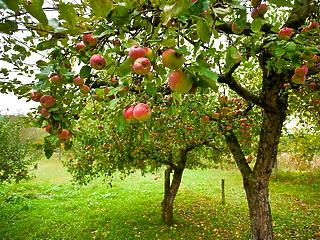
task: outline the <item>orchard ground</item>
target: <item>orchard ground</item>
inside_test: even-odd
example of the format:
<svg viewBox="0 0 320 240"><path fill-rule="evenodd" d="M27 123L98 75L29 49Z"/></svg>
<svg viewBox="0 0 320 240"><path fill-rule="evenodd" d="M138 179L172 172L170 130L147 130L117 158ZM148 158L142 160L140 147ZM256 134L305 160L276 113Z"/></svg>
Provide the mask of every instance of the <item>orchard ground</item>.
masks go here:
<svg viewBox="0 0 320 240"><path fill-rule="evenodd" d="M112 188L106 183L101 180L95 180L86 186L80 187L71 183L71 178L57 159L39 161L38 169L34 171L36 178L28 182L0 185L0 239L141 239L249 239L250 229L250 223L247 211L247 205L240 175L237 170L219 170L215 169L197 170L186 170L182 180L182 184L175 201L175 216L176 224L172 227L167 227L161 223L160 205L163 189L163 173L149 174L144 177L137 173L130 176L123 181L118 176L113 180ZM272 178L270 185L275 239L320 239L320 173L299 173L280 173ZM226 185L226 204L222 206L220 189L221 179L225 179Z"/></svg>

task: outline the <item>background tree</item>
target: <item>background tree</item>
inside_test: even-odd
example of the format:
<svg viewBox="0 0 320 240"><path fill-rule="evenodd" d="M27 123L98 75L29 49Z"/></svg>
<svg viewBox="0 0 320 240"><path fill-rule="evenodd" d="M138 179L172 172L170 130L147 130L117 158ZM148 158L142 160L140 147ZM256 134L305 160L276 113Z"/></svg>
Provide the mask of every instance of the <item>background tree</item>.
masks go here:
<svg viewBox="0 0 320 240"><path fill-rule="evenodd" d="M18 117L14 117L0 116L0 182L9 182L14 181L18 182L22 180L30 178L29 173L30 167L35 163L35 159L28 155L28 150L30 150L31 145L27 138L23 138L23 130L26 125L24 120Z"/></svg>

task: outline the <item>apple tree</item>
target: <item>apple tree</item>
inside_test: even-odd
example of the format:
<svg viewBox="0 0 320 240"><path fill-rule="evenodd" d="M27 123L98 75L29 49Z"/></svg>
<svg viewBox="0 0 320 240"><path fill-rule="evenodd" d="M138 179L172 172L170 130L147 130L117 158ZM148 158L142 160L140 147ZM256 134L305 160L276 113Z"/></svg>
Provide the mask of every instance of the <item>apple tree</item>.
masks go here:
<svg viewBox="0 0 320 240"><path fill-rule="evenodd" d="M26 125L25 120L17 117L0 116L0 182L9 182L14 181L18 182L25 179L29 179L29 169L34 163L34 159L28 156L31 146L30 142L22 136L23 132L22 132Z"/></svg>
<svg viewBox="0 0 320 240"><path fill-rule="evenodd" d="M123 134L119 129L124 129L122 111L132 104L151 103L152 113L157 116L157 96L172 95L173 101L180 111L186 107L191 111L192 104L183 104L194 86L207 91L211 88L245 102L245 107L238 109L239 116L228 106L220 106L211 117L218 119L209 123L218 127L235 160L242 175L248 203L251 222L252 239L272 239L272 219L269 197L268 182L277 158L277 150L284 123L288 116L312 115L312 121L319 121L319 4L318 0L284 1L271 0L264 3L258 0L221 2L204 0L192 1L187 0L171 1L120 1L102 0L73 3L52 1L52 7L43 7L43 0L23 1L3 1L0 6L5 9L1 23L4 43L2 47L7 53L1 59L14 64L16 70L24 74L32 74L33 69L22 62L34 52L42 54L46 52L46 58L37 61L35 82L29 85L19 84L19 80L5 81L1 84L2 92L12 91L21 96L26 96L29 90L33 89L31 98L41 104L34 117L37 126L46 128L51 134L46 138L45 151L49 158L55 147L62 143L68 148L82 136L74 127L82 118L81 112L93 109L90 114L100 116L107 114L107 130L111 134ZM138 120L148 120L142 124L144 129L152 121L153 115L142 107L133 116ZM141 130L129 125L134 139L145 138L144 144L154 144ZM201 97L209 103L219 103L217 95L206 92ZM14 36L20 29L31 32L21 43ZM121 154L121 141L117 148L110 148L111 157ZM48 19L46 14L48 10L58 11L58 18ZM172 143L172 148L177 152L190 147ZM148 155L152 145L146 148L142 147L136 153ZM89 107L91 97L102 102ZM113 170L121 162L116 159L109 167ZM1 69L5 79L9 74L8 69ZM247 163L255 154L253 168ZM183 131L183 126L177 123L177 132ZM136 142L123 146L134 149ZM171 115L166 109L163 114L165 119ZM228 117L220 119L221 112ZM171 124L165 120L167 127ZM249 151L251 158L246 156ZM91 138L91 145L95 138ZM198 122L193 120L192 125Z"/></svg>

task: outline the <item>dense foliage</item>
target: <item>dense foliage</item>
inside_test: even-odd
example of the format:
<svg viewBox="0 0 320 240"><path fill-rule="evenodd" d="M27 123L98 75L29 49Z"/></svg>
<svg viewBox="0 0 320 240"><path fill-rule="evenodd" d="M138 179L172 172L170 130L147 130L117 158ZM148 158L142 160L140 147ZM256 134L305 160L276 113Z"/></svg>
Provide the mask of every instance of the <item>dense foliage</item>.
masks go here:
<svg viewBox="0 0 320 240"><path fill-rule="evenodd" d="M19 181L29 178L29 171L30 166L34 163L34 159L28 156L28 151L30 148L30 144L27 139L23 139L22 134L25 124L24 120L17 118L13 118L1 116L0 119L0 182L4 182Z"/></svg>

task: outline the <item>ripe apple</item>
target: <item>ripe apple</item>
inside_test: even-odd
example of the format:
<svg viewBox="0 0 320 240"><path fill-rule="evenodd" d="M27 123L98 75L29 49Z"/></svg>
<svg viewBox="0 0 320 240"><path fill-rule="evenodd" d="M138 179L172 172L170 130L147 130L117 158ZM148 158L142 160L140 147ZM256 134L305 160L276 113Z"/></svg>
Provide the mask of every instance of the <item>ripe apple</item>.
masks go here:
<svg viewBox="0 0 320 240"><path fill-rule="evenodd" d="M84 43L80 42L81 43L76 43L75 47L78 52L82 51L86 46Z"/></svg>
<svg viewBox="0 0 320 240"><path fill-rule="evenodd" d="M149 73L151 69L151 64L148 58L143 57L141 58L136 59L134 63L132 68L134 72L140 75L145 75Z"/></svg>
<svg viewBox="0 0 320 240"><path fill-rule="evenodd" d="M43 96L41 92L37 91L35 91L31 93L30 96L31 99L36 102L40 102L40 98Z"/></svg>
<svg viewBox="0 0 320 240"><path fill-rule="evenodd" d="M201 122L204 123L208 123L210 121L210 117L208 115L204 115L206 116L201 117Z"/></svg>
<svg viewBox="0 0 320 240"><path fill-rule="evenodd" d="M50 133L52 129L52 126L49 124L43 128L47 133Z"/></svg>
<svg viewBox="0 0 320 240"><path fill-rule="evenodd" d="M80 88L80 90L83 94L87 95L90 91L90 87L86 85L82 85Z"/></svg>
<svg viewBox="0 0 320 240"><path fill-rule="evenodd" d="M96 38L95 39L91 33L86 33L88 34L84 34L82 39L85 45L91 47L93 47L97 45L98 41Z"/></svg>
<svg viewBox="0 0 320 240"><path fill-rule="evenodd" d="M39 109L39 113L46 118L50 117L50 113L47 108L42 107Z"/></svg>
<svg viewBox="0 0 320 240"><path fill-rule="evenodd" d="M232 23L231 26L231 28L232 32L236 34L240 34L244 29L243 28L239 28L237 24L236 23Z"/></svg>
<svg viewBox="0 0 320 240"><path fill-rule="evenodd" d="M280 29L278 33L278 38L281 39L290 39L292 36L294 32L292 28L285 27L281 29Z"/></svg>
<svg viewBox="0 0 320 240"><path fill-rule="evenodd" d="M143 48L138 45L136 45L132 46L129 50L129 57L133 60L137 60L135 59L141 58L145 56L145 52L144 48Z"/></svg>
<svg viewBox="0 0 320 240"><path fill-rule="evenodd" d="M220 95L222 96L219 96L218 101L221 103L227 103L228 101L228 97L224 95Z"/></svg>
<svg viewBox="0 0 320 240"><path fill-rule="evenodd" d="M50 82L55 85L61 85L63 81L62 77L58 74L55 74L50 77Z"/></svg>
<svg viewBox="0 0 320 240"><path fill-rule="evenodd" d="M218 120L221 119L221 113L220 112L216 112L212 114L212 117Z"/></svg>
<svg viewBox="0 0 320 240"><path fill-rule="evenodd" d="M319 23L313 20L311 20L308 26L307 26L309 30L316 28L320 27L319 26Z"/></svg>
<svg viewBox="0 0 320 240"><path fill-rule="evenodd" d="M315 82L311 82L308 86L311 91L316 91L318 87L317 83Z"/></svg>
<svg viewBox="0 0 320 240"><path fill-rule="evenodd" d="M251 12L251 17L254 19L261 17L260 16L258 11L257 8L254 8Z"/></svg>
<svg viewBox="0 0 320 240"><path fill-rule="evenodd" d="M84 84L84 80L79 76L78 76L74 78L73 81L74 85L79 86L83 86Z"/></svg>
<svg viewBox="0 0 320 240"><path fill-rule="evenodd" d="M256 8L260 5L261 1L262 0L251 0L251 4L253 8Z"/></svg>
<svg viewBox="0 0 320 240"><path fill-rule="evenodd" d="M70 131L65 129L61 129L58 133L57 135L59 139L64 141L69 139L71 135Z"/></svg>
<svg viewBox="0 0 320 240"><path fill-rule="evenodd" d="M130 106L128 107L123 111L123 115L125 119L125 120L129 122L134 120L135 118L133 114L134 106Z"/></svg>
<svg viewBox="0 0 320 240"><path fill-rule="evenodd" d="M101 70L101 69L105 68L106 64L106 60L101 55L97 54L93 55L90 59L90 66L93 68L97 70Z"/></svg>
<svg viewBox="0 0 320 240"><path fill-rule="evenodd" d="M170 71L168 78L168 83L171 90L179 92L183 94L189 92L192 87L193 82L192 81L187 74L186 74L181 70L175 70L171 72Z"/></svg>
<svg viewBox="0 0 320 240"><path fill-rule="evenodd" d="M139 121L147 121L151 116L151 111L150 106L144 103L138 103L133 109L133 114L134 118L138 120Z"/></svg>
<svg viewBox="0 0 320 240"><path fill-rule="evenodd" d="M181 68L185 60L182 54L179 53L173 49L166 49L162 54L162 61L165 67L169 68L170 69L175 70Z"/></svg>
<svg viewBox="0 0 320 240"><path fill-rule="evenodd" d="M53 96L49 95L44 95L40 98L40 102L42 106L42 107L46 108L50 108L55 105L55 98Z"/></svg>
<svg viewBox="0 0 320 240"><path fill-rule="evenodd" d="M296 84L303 84L305 82L306 78L306 76L299 76L295 74L292 76L292 81Z"/></svg>
<svg viewBox="0 0 320 240"><path fill-rule="evenodd" d="M264 3L260 4L257 8L258 13L261 17L262 16L267 12L268 8L269 7L265 4Z"/></svg>
<svg viewBox="0 0 320 240"><path fill-rule="evenodd" d="M296 68L295 71L295 75L301 77L301 76L305 76L308 72L308 67L306 65L302 65L302 66Z"/></svg>

